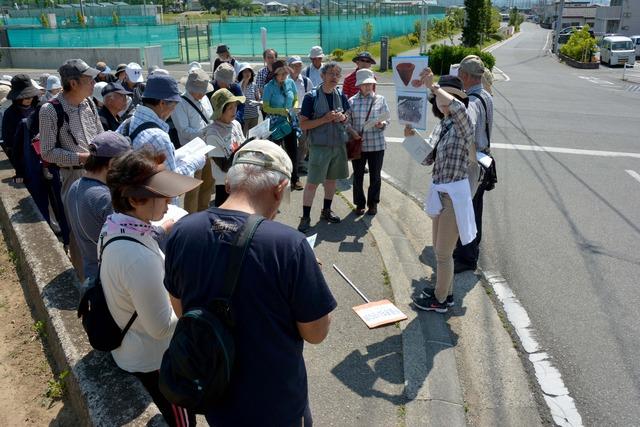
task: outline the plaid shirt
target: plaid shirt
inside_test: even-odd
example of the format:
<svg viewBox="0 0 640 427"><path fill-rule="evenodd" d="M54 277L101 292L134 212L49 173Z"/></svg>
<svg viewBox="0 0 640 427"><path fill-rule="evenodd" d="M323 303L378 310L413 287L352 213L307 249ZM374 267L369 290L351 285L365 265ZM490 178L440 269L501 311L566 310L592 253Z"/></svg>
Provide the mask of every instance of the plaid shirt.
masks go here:
<svg viewBox="0 0 640 427"><path fill-rule="evenodd" d="M77 153L88 153L88 145L98 134L104 131L95 105L89 105L93 102L87 98L76 106L69 104L63 95L61 94L56 97L59 101L68 117L68 121L64 120L60 132L60 148L56 148L57 125L58 119L54 106L48 103L42 106L39 115L39 123L42 157L45 161L63 167L71 167L81 165Z"/></svg>
<svg viewBox="0 0 640 427"><path fill-rule="evenodd" d="M262 93L265 85L266 85L267 81L266 80L268 76L269 72L268 66L267 68L266 66L262 68L257 72L255 80L255 84L259 91Z"/></svg>
<svg viewBox="0 0 640 427"><path fill-rule="evenodd" d="M141 131L132 143L133 149L137 149L147 144L152 146L156 151L165 153L166 157L165 164L166 169L183 175L193 176L195 171L203 167L204 161L204 156L201 163L194 160L192 163L184 162L177 163L175 157L175 149L168 135L169 125L158 117L154 111L147 107L142 105L138 105L135 110L130 122L129 129L130 133L134 132L137 127L146 122L152 122L158 125L160 128L151 128ZM117 132L123 133L122 125Z"/></svg>
<svg viewBox="0 0 640 427"><path fill-rule="evenodd" d="M427 160L426 164L433 164L433 182L436 184L442 184L455 182L468 177L469 155L469 150L470 144L474 143L474 127L472 122L463 103L456 99L453 99L449 107L450 115L444 118L435 128L432 135L432 140L436 142L437 146L435 158L435 162Z"/></svg>
<svg viewBox="0 0 640 427"><path fill-rule="evenodd" d="M384 113L390 112L384 96L373 93L365 97L359 92L348 100L351 108L350 121L349 123L354 130L361 133L364 126L369 108L373 102L369 116L369 120L374 119ZM363 140L362 152L368 152L386 150L386 143L384 135L384 128L380 129L375 127L366 131L362 134Z"/></svg>

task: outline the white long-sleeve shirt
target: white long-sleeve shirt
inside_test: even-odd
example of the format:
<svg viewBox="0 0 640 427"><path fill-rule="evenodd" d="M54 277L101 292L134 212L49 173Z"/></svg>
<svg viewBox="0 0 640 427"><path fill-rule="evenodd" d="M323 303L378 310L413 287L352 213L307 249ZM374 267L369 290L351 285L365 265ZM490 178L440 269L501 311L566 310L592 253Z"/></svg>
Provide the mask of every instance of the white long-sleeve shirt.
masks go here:
<svg viewBox="0 0 640 427"><path fill-rule="evenodd" d="M104 249L100 273L103 288L108 307L118 326L123 330L135 310L138 316L125 336L121 346L111 352L115 362L122 369L129 372L150 372L159 369L164 351L167 349L178 320L171 306L168 293L164 287L164 255L150 233L142 236L131 234L126 235L136 239L146 246L124 240L114 242ZM105 243L118 234L105 236Z"/></svg>
<svg viewBox="0 0 640 427"><path fill-rule="evenodd" d="M212 106L209 100L206 96L202 97L198 102L191 94L187 92L183 95L188 98L204 115L209 121L205 122L202 117L195 108L184 99L179 102L171 116L174 125L177 131L179 139L181 145L184 145L199 135L202 129L210 123L213 112Z"/></svg>

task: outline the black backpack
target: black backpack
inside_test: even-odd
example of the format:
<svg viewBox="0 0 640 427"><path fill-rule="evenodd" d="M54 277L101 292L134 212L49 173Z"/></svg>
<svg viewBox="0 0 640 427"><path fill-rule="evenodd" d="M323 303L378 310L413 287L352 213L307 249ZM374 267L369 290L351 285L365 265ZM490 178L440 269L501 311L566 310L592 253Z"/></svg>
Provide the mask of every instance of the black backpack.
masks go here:
<svg viewBox="0 0 640 427"><path fill-rule="evenodd" d="M169 402L197 413L205 414L212 406L222 403L231 380L235 356L235 344L233 336L233 328L234 324L231 305L231 298L241 272L242 263L257 227L265 219L258 215L250 215L242 229L237 235L232 245L221 296L217 298L207 307L194 308L185 313L179 320L169 346L163 356L160 370L159 389Z"/></svg>
<svg viewBox="0 0 640 427"><path fill-rule="evenodd" d="M131 237L125 236L115 236L102 246L99 259L98 270L96 277L92 279L81 299L78 309L78 317L82 317L82 324L91 345L94 349L102 351L111 351L116 349L120 346L125 335L137 317L137 312L134 312L124 329L120 329L110 312L107 304L100 278L100 266L104 249L110 244L115 241L122 240L126 240L134 242L146 247L143 243Z"/></svg>
<svg viewBox="0 0 640 427"><path fill-rule="evenodd" d="M490 153L490 136L489 127L488 108L486 102L481 95L474 93L470 93L469 97L477 98L483 106L485 113L485 132L487 136L488 148L487 156L488 154L492 159L491 165L488 168L481 164L480 165L483 171L482 180L481 184L483 185L485 191L490 191L494 189L495 185L498 181L496 165L495 159Z"/></svg>

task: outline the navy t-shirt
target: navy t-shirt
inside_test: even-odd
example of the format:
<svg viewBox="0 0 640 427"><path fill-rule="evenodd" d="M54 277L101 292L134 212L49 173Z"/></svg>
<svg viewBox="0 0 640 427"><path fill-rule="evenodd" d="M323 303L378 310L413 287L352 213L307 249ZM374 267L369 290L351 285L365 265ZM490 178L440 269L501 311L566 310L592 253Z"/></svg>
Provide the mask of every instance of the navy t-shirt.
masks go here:
<svg viewBox="0 0 640 427"><path fill-rule="evenodd" d="M281 223L265 220L258 227L244 261L241 274L232 299L232 307L235 318L236 359L228 402L220 408L212 408L207 415L207 422L218 427L231 426L289 426L301 418L308 402L306 370L303 357L303 342L295 322L310 322L325 316L337 306L317 264L315 256L304 235ZM171 295L181 300L183 312L205 305L220 293L229 259L229 247L239 229L249 216L244 212L211 208L206 211L187 216L176 223L167 242L165 265L165 286Z"/></svg>
<svg viewBox="0 0 640 427"><path fill-rule="evenodd" d="M313 114L313 109L315 100L314 93L318 95L323 94L327 99L330 110L334 110L333 101L333 93L327 94L320 89L308 92L303 99L301 110L300 114L305 117L309 119L314 119ZM342 108L343 112L347 112L350 108L347 97L340 91L339 91L342 103Z"/></svg>

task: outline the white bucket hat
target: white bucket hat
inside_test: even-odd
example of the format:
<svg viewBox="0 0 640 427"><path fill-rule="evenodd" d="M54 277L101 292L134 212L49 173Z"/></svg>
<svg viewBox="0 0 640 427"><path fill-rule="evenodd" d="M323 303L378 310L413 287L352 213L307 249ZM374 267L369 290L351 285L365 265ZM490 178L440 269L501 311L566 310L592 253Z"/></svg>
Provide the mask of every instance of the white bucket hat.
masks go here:
<svg viewBox="0 0 640 427"><path fill-rule="evenodd" d="M321 46L314 46L310 49L309 58L322 58L325 56L323 52L323 50Z"/></svg>
<svg viewBox="0 0 640 427"><path fill-rule="evenodd" d="M46 85L46 91L50 91L54 89L62 89L62 86L60 80L57 76L53 75L51 75L47 78Z"/></svg>
<svg viewBox="0 0 640 427"><path fill-rule="evenodd" d="M369 69L361 69L356 72L356 82L355 86L357 87L363 84L366 84L371 83L375 84L376 82L374 75L374 73Z"/></svg>

